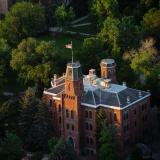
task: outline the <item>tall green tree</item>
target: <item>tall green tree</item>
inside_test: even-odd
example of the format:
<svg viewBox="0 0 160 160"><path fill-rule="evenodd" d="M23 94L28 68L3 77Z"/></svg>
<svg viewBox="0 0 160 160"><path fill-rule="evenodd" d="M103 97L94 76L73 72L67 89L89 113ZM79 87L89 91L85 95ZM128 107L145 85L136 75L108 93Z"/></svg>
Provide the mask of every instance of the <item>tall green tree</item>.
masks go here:
<svg viewBox="0 0 160 160"><path fill-rule="evenodd" d="M17 44L24 38L31 36L36 36L46 31L46 22L44 10L42 6L38 4L33 4L29 2L20 2L13 5L13 6L6 16L4 20L0 23L0 37L7 39L8 43L13 45Z"/></svg>
<svg viewBox="0 0 160 160"><path fill-rule="evenodd" d="M6 77L7 71L7 70L9 63L9 58L10 58L9 56L10 48L6 40L4 39L0 39L0 94L3 90L4 84L5 84L7 80L7 75Z"/></svg>
<svg viewBox="0 0 160 160"><path fill-rule="evenodd" d="M99 22L102 23L104 19L106 19L108 16L113 17L117 16L118 14L118 1L116 0L92 0L91 3L91 10L93 14L98 16Z"/></svg>
<svg viewBox="0 0 160 160"><path fill-rule="evenodd" d="M153 9L149 10L144 16L143 19L144 25L146 29L150 34L154 34L155 36L159 37L160 31L160 20L159 22L160 16L160 9Z"/></svg>
<svg viewBox="0 0 160 160"><path fill-rule="evenodd" d="M53 119L51 111L46 105L41 102L40 101L37 107L38 109L35 115L30 129L29 128L29 133L27 143L29 143L29 146L30 150L37 151L47 151L48 147L48 141L53 135Z"/></svg>
<svg viewBox="0 0 160 160"><path fill-rule="evenodd" d="M104 45L103 41L98 38L92 37L90 38L88 38L84 39L83 46L82 44L82 49L77 53L77 57L81 60L83 67L85 73L88 72L88 67L92 67L94 66L95 68L99 68L99 63L102 58L106 57L104 50L103 52L104 46Z"/></svg>
<svg viewBox="0 0 160 160"><path fill-rule="evenodd" d="M64 4L62 5L57 7L55 11L55 17L57 24L61 27L65 27L69 25L72 19L73 20L75 16L75 14L72 7L68 8L65 7Z"/></svg>
<svg viewBox="0 0 160 160"><path fill-rule="evenodd" d="M36 97L35 95L35 91L31 88L28 88L26 91L24 96L20 99L20 103L21 109L19 120L20 128L20 133L21 135L24 139L24 143L26 143L28 137L28 133L31 126L33 122L34 118L34 117L36 114L38 110L38 105L39 101Z"/></svg>
<svg viewBox="0 0 160 160"><path fill-rule="evenodd" d="M18 46L17 48L12 51L11 59L10 63L13 70L17 71L20 79L21 78L26 83L31 81L34 82L39 82L43 84L48 84L52 75L54 71L54 61L56 52L54 42L52 41L44 42L46 41L39 41L33 38L23 39L22 41Z"/></svg>
<svg viewBox="0 0 160 160"><path fill-rule="evenodd" d="M76 159L76 155L74 150L73 147L69 141L65 141L65 140L61 138L59 139L54 137L49 140L49 145L50 151L49 160L72 160Z"/></svg>
<svg viewBox="0 0 160 160"><path fill-rule="evenodd" d="M17 100L10 99L6 101L1 105L0 106L0 124L1 134L0 136L4 136L5 132L8 131L17 131L18 129L18 119L20 115L20 108L19 104Z"/></svg>
<svg viewBox="0 0 160 160"><path fill-rule="evenodd" d="M115 128L111 125L106 123L108 122L105 121L101 121L101 128L99 134L98 142L99 144L98 155L98 159L101 160L118 160L118 158L116 146L117 143L115 139L115 132L116 134Z"/></svg>
<svg viewBox="0 0 160 160"><path fill-rule="evenodd" d="M0 143L0 159L7 160L18 160L22 158L23 154L23 150L21 141L19 137L17 137L17 135L13 133L7 133L5 138L2 140L1 138Z"/></svg>

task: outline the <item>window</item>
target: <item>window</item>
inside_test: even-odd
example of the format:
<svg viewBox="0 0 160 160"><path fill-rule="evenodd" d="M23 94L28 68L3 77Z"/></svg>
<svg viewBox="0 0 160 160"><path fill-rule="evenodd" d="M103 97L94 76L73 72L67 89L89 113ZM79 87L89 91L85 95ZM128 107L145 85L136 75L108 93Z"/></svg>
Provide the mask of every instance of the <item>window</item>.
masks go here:
<svg viewBox="0 0 160 160"><path fill-rule="evenodd" d="M59 103L58 108L59 112L61 112L61 105Z"/></svg>
<svg viewBox="0 0 160 160"><path fill-rule="evenodd" d="M59 117L59 122L61 125L61 117Z"/></svg>
<svg viewBox="0 0 160 160"><path fill-rule="evenodd" d="M134 110L134 114L136 115L136 107Z"/></svg>
<svg viewBox="0 0 160 160"><path fill-rule="evenodd" d="M136 120L135 122L135 128L137 125Z"/></svg>
<svg viewBox="0 0 160 160"><path fill-rule="evenodd" d="M88 118L88 111L85 111L85 117Z"/></svg>
<svg viewBox="0 0 160 160"><path fill-rule="evenodd" d="M88 124L88 123L85 123L85 127L87 131L89 127Z"/></svg>
<svg viewBox="0 0 160 160"><path fill-rule="evenodd" d="M68 89L70 92L70 82L68 85Z"/></svg>
<svg viewBox="0 0 160 160"><path fill-rule="evenodd" d="M66 113L66 117L69 118L69 112L67 108Z"/></svg>
<svg viewBox="0 0 160 160"><path fill-rule="evenodd" d="M118 122L117 121L117 116L115 112L114 114L114 121Z"/></svg>
<svg viewBox="0 0 160 160"><path fill-rule="evenodd" d="M93 112L89 111L89 118L93 119L92 118L92 113Z"/></svg>
<svg viewBox="0 0 160 160"><path fill-rule="evenodd" d="M90 138L90 144L93 145L93 140L94 139Z"/></svg>
<svg viewBox="0 0 160 160"><path fill-rule="evenodd" d="M74 125L72 125L72 131L74 131Z"/></svg>
<svg viewBox="0 0 160 160"><path fill-rule="evenodd" d="M128 110L126 113L126 119L128 119Z"/></svg>
<svg viewBox="0 0 160 160"><path fill-rule="evenodd" d="M49 106L52 107L52 99L50 99Z"/></svg>
<svg viewBox="0 0 160 160"><path fill-rule="evenodd" d="M90 126L90 130L94 129L93 128L91 123Z"/></svg>
<svg viewBox="0 0 160 160"><path fill-rule="evenodd" d="M89 139L90 138L86 137L86 144L89 144Z"/></svg>
<svg viewBox="0 0 160 160"><path fill-rule="evenodd" d="M71 118L74 119L74 113L72 109L71 112Z"/></svg>
<svg viewBox="0 0 160 160"><path fill-rule="evenodd" d="M70 128L68 122L66 125L67 130Z"/></svg>

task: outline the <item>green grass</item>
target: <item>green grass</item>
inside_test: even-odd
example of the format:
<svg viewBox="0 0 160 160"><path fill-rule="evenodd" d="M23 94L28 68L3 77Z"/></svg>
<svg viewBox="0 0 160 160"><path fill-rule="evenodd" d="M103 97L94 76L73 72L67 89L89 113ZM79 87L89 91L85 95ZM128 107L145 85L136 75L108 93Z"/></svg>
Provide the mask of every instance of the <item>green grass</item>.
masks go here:
<svg viewBox="0 0 160 160"><path fill-rule="evenodd" d="M46 35L41 37L38 39L46 41L52 40L55 41L55 47L58 49L63 49L67 50L69 49L65 49L65 45L71 42L72 40L73 46L73 47L75 50L79 50L77 49L81 48L83 41L83 37L74 36L66 35L59 35L55 36L51 35Z"/></svg>

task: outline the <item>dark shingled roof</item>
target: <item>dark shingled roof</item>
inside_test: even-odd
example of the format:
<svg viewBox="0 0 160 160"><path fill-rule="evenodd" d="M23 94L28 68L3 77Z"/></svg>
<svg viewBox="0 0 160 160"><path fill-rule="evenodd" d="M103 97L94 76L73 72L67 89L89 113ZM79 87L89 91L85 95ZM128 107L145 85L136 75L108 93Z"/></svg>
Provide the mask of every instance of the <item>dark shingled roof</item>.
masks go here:
<svg viewBox="0 0 160 160"><path fill-rule="evenodd" d="M47 89L46 91L54 94L58 94L64 90L65 84L64 83L60 85L53 88Z"/></svg>

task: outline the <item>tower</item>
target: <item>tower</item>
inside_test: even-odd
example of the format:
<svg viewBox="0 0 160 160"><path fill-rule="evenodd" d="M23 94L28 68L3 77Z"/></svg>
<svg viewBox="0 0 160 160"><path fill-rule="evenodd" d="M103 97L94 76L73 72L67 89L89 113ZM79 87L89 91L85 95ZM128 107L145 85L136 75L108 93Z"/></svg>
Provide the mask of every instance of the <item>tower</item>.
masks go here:
<svg viewBox="0 0 160 160"><path fill-rule="evenodd" d="M71 95L79 96L80 97L82 95L84 87L83 86L83 77L81 69L81 66L79 62L75 62L73 63L69 63L68 62L66 71L65 84L65 93Z"/></svg>
<svg viewBox="0 0 160 160"><path fill-rule="evenodd" d="M114 60L115 59L102 59L100 64L101 70L101 77L104 79L111 79L112 84L113 83L116 83L117 82L116 77L116 64Z"/></svg>
<svg viewBox="0 0 160 160"><path fill-rule="evenodd" d="M81 114L80 110L81 98L84 90L83 81L83 77L81 69L81 66L79 62L76 62L72 63L68 63L67 66L65 78L65 92L63 100L64 112L64 132L63 134L66 140L70 140L74 147L78 154L79 151L80 145L80 126L81 118L80 114Z"/></svg>

